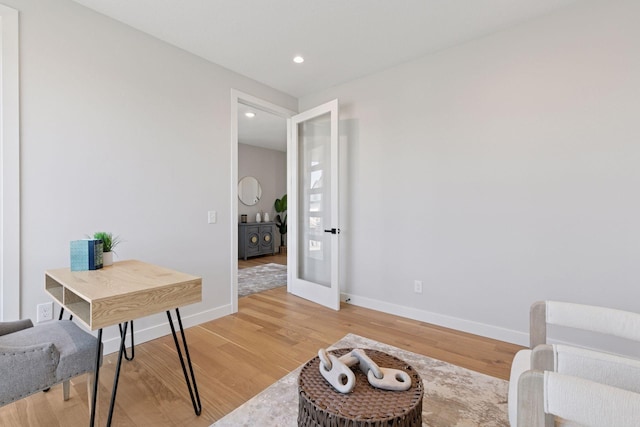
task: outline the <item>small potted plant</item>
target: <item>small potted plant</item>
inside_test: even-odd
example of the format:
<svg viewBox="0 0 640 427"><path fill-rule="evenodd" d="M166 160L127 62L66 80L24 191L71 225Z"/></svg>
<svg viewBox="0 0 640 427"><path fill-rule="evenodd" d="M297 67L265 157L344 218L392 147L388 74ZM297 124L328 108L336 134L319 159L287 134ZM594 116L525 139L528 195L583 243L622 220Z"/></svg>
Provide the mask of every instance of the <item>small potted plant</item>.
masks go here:
<svg viewBox="0 0 640 427"><path fill-rule="evenodd" d="M281 236L281 244L279 250L281 254L286 253L287 251L286 244L287 222L287 216L285 212L287 211L287 196L286 194L280 199L276 199L274 206L277 213L275 220Z"/></svg>
<svg viewBox="0 0 640 427"><path fill-rule="evenodd" d="M118 236L114 237L112 233L104 232L95 232L93 237L98 240L102 240L103 244L103 266L109 266L113 264L113 249L121 242Z"/></svg>

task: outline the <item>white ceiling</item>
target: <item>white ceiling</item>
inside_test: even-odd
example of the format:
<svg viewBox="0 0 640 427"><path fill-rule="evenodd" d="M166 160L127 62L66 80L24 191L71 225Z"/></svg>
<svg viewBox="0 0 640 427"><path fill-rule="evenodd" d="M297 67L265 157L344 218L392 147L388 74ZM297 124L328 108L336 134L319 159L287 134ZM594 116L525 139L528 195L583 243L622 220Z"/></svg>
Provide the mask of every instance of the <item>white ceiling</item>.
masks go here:
<svg viewBox="0 0 640 427"><path fill-rule="evenodd" d="M558 9L579 0L77 0L73 0L79 3L220 65L296 97L300 97L425 55L435 51L495 32ZM302 64L293 64L292 58L300 53L307 60Z"/></svg>
<svg viewBox="0 0 640 427"><path fill-rule="evenodd" d="M286 135L286 119L258 109L241 104L238 104L238 142L244 144L252 145L279 151L286 151L287 140ZM251 112L255 113L255 117L249 119L244 113Z"/></svg>

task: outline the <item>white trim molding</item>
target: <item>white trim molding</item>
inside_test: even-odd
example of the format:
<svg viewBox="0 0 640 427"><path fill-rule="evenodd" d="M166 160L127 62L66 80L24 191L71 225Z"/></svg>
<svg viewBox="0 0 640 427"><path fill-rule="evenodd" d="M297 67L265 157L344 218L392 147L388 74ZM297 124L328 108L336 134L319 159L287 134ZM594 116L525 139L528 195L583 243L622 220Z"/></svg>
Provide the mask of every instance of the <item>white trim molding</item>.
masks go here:
<svg viewBox="0 0 640 427"><path fill-rule="evenodd" d="M529 346L529 334L517 331L441 314L399 305L364 297L342 293L341 300L346 303L371 309L411 319L477 335L503 341L525 346Z"/></svg>
<svg viewBox="0 0 640 427"><path fill-rule="evenodd" d="M20 318L20 151L19 128L19 20L18 11L0 4L0 92L1 96L0 117L0 158L2 169L0 177L0 320L15 320Z"/></svg>

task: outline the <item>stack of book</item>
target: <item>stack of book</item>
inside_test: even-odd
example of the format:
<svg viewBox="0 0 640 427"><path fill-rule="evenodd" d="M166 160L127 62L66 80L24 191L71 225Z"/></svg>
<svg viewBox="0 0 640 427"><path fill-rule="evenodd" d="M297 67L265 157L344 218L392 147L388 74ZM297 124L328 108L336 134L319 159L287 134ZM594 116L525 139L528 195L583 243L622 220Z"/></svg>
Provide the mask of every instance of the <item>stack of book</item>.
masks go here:
<svg viewBox="0 0 640 427"><path fill-rule="evenodd" d="M71 271L81 271L102 269L103 265L103 241L94 239L83 239L83 240L70 241L70 259Z"/></svg>

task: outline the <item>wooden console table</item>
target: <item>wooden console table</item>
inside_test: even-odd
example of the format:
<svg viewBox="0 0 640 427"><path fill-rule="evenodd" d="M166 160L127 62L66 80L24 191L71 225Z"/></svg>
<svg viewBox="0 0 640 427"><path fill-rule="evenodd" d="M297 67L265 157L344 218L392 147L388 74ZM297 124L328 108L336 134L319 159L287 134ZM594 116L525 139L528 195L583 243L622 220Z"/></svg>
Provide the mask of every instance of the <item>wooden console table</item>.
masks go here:
<svg viewBox="0 0 640 427"><path fill-rule="evenodd" d="M135 260L116 262L111 266L89 271L72 271L68 268L45 271L45 289L57 303L91 331L98 330L98 348L96 354L95 374L90 426L94 426L100 364L103 327L116 325L120 326L121 339L107 426L111 423L121 363L125 347L127 325L135 319L166 311L176 347L195 412L199 416L202 408L178 307L202 301L202 279L198 277ZM190 373L189 379L171 315L171 309L175 309L182 340L182 344Z"/></svg>

